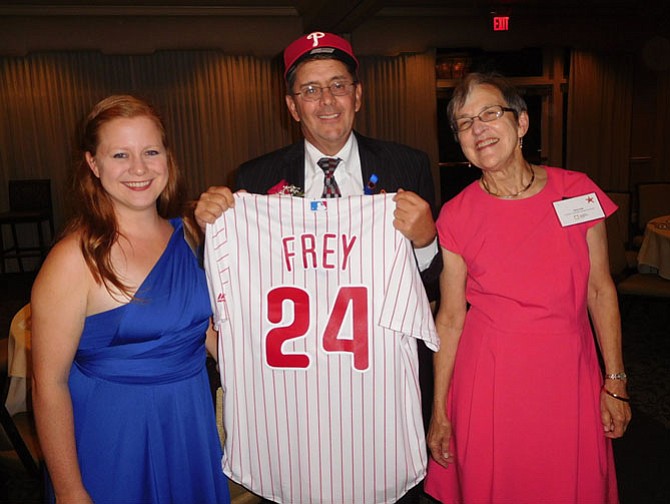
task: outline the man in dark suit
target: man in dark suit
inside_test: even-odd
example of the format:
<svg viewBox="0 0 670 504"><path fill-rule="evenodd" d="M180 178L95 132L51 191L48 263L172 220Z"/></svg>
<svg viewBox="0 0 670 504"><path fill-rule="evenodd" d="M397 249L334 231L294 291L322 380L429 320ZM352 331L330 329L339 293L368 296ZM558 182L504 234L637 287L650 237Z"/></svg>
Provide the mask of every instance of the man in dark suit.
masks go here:
<svg viewBox="0 0 670 504"><path fill-rule="evenodd" d="M395 227L413 243L417 260L430 298L434 299L441 264L437 246L435 225L434 186L428 157L424 152L399 144L364 137L353 130L355 116L362 104L362 86L357 77L358 63L349 42L331 33L314 32L297 39L284 50L285 76L287 86L286 103L293 118L300 123L304 140L244 163L238 171L235 189L262 194L292 186L308 197L319 198L329 196L396 192ZM212 187L202 194L196 206L195 216L202 228L234 203L231 190L225 187ZM318 164L324 158L338 159L332 178L337 189L335 194L326 194L325 170Z"/></svg>
<svg viewBox="0 0 670 504"><path fill-rule="evenodd" d="M296 190L307 197L318 198L394 192L396 205L394 225L412 243L425 286L432 300L438 290L437 282L441 267L441 256L438 252L434 219L434 187L428 156L424 152L396 143L367 138L352 130L355 116L362 104L362 86L357 77L358 62L349 43L336 35L320 32L314 32L297 39L284 50L285 78L287 86L286 103L293 118L300 123L304 140L241 164L236 180L236 189L261 194ZM231 191L228 187L212 187L200 197L195 210L196 218L202 229L235 203ZM425 422L429 419L432 396L431 352L420 344L421 382ZM420 483L397 502L404 504L419 502L421 491Z"/></svg>

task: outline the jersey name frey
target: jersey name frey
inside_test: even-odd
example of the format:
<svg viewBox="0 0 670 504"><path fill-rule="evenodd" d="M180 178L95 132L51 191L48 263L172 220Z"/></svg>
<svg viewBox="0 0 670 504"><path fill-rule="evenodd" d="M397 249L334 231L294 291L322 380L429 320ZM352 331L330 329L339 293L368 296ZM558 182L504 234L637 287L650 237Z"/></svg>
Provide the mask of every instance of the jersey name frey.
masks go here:
<svg viewBox="0 0 670 504"><path fill-rule="evenodd" d="M310 233L297 236L289 236L282 238L283 253L285 268L290 272L294 270L294 259L301 261L302 269L317 268L330 269L339 268L346 271L348 258L357 239L356 235L349 238L345 233L339 236L334 233L326 233L319 237Z"/></svg>
<svg viewBox="0 0 670 504"><path fill-rule="evenodd" d="M223 469L230 478L269 500L282 503L394 502L424 477L427 458L421 410L416 345L419 338L435 349L438 341L431 313L409 241L393 228L394 194L343 197L318 204L302 198L236 193L235 207L225 212L206 232L205 263L216 325L219 331L219 358L224 394L224 425L226 432Z"/></svg>

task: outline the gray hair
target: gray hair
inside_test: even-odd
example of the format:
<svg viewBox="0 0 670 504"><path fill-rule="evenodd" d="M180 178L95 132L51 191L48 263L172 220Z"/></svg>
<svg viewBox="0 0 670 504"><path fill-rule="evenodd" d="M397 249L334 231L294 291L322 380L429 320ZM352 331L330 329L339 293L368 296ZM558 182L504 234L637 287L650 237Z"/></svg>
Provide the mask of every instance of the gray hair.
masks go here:
<svg viewBox="0 0 670 504"><path fill-rule="evenodd" d="M453 95L447 107L447 116L452 130L457 137L457 131L455 117L455 112L462 107L475 86L482 85L490 85L500 91L506 103L504 105L512 109L516 120L518 121L519 115L523 112L527 112L527 104L518 91L506 78L497 72L481 73L473 72L464 77L454 90Z"/></svg>

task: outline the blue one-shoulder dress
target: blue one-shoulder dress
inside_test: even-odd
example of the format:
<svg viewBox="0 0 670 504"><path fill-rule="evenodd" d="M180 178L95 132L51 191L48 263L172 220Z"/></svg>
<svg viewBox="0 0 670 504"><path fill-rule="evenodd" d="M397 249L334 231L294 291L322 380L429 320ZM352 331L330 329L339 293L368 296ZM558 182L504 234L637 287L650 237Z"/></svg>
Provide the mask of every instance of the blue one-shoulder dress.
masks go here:
<svg viewBox="0 0 670 504"><path fill-rule="evenodd" d="M164 252L137 292L136 300L112 310L87 317L69 379L73 406L77 452L84 484L96 504L108 503L215 504L230 502L227 480L221 469L221 449L206 369L205 333L211 313L205 276L185 239L181 219L171 220L174 232Z"/></svg>

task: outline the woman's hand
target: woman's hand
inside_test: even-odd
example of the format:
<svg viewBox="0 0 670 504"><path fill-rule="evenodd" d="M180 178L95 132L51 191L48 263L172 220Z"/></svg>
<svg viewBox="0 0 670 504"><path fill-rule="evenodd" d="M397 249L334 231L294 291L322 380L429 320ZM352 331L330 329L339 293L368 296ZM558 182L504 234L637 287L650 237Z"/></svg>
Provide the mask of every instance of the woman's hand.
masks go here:
<svg viewBox="0 0 670 504"><path fill-rule="evenodd" d="M453 451L450 447L450 443L452 434L452 426L450 420L443 414L439 415L432 414L427 436L427 443L433 458L436 462L446 468L449 464L454 462L454 455Z"/></svg>
<svg viewBox="0 0 670 504"><path fill-rule="evenodd" d="M601 412L601 417L604 429L605 436L609 438L618 438L623 436L632 417L631 411L629 403L611 396L602 389L600 398ZM620 397L628 398L625 381L621 380L606 380L605 386L608 391L615 394Z"/></svg>

